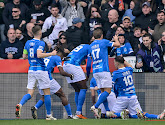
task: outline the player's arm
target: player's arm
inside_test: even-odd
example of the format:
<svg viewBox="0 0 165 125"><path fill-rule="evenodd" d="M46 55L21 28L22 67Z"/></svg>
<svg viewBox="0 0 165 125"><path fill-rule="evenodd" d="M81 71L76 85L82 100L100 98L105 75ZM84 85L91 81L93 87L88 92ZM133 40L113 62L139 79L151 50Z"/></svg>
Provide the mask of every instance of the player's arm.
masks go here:
<svg viewBox="0 0 165 125"><path fill-rule="evenodd" d="M40 58L44 58L50 56L56 55L58 53L56 52L58 51L54 50L50 53L43 53L43 50L39 49L37 51L37 57Z"/></svg>
<svg viewBox="0 0 165 125"><path fill-rule="evenodd" d="M131 64L130 64L126 61L124 61L124 65L127 67L129 67L133 68Z"/></svg>
<svg viewBox="0 0 165 125"><path fill-rule="evenodd" d="M120 47L120 43L118 39L118 36L116 34L113 38L115 42L113 43L113 47Z"/></svg>
<svg viewBox="0 0 165 125"><path fill-rule="evenodd" d="M63 70L63 67L59 66L58 67L59 71L62 76L70 77L72 81L73 78L73 75L68 73Z"/></svg>
<svg viewBox="0 0 165 125"><path fill-rule="evenodd" d="M25 48L23 51L23 59L27 59L28 57L28 52Z"/></svg>

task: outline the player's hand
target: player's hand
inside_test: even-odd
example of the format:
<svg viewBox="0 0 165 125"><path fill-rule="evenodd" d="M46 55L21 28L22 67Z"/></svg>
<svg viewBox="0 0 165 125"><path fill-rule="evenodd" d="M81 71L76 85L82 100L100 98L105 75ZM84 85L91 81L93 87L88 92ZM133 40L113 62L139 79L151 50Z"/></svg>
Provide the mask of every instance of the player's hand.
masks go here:
<svg viewBox="0 0 165 125"><path fill-rule="evenodd" d="M113 37L114 41L117 41L118 40L118 36L116 35L114 36Z"/></svg>
<svg viewBox="0 0 165 125"><path fill-rule="evenodd" d="M136 66L137 68L141 68L143 66L143 62L137 62Z"/></svg>
<svg viewBox="0 0 165 125"><path fill-rule="evenodd" d="M53 54L51 55L56 55L57 53L56 49L55 51L54 49L51 53Z"/></svg>
<svg viewBox="0 0 165 125"><path fill-rule="evenodd" d="M72 74L71 73L70 79L73 80L74 79L74 75Z"/></svg>

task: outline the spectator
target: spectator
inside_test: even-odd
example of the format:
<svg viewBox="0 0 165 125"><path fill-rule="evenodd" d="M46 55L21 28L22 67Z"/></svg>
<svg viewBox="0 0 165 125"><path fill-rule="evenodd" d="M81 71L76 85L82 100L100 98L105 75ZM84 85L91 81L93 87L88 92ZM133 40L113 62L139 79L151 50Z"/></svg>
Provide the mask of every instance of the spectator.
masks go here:
<svg viewBox="0 0 165 125"><path fill-rule="evenodd" d="M165 54L165 29L162 33L162 35L161 39L158 40L158 46L159 44L163 53L164 56ZM164 61L165 61L165 60L164 59Z"/></svg>
<svg viewBox="0 0 165 125"><path fill-rule="evenodd" d="M135 6L132 12L133 16L136 16L137 17L141 15L142 13L142 4L147 1L145 0L146 1L142 0L133 0L135 4Z"/></svg>
<svg viewBox="0 0 165 125"><path fill-rule="evenodd" d="M121 24L121 20L119 20L119 16L117 11L114 9L113 9L109 11L108 16L109 21L104 23L103 25L104 33L110 32L108 33L113 34L116 30L117 27Z"/></svg>
<svg viewBox="0 0 165 125"><path fill-rule="evenodd" d="M150 30L149 33L153 35L155 43L156 42L161 38L162 33L165 29L165 12L163 11L159 11L157 14L157 19L159 23L155 26L154 30Z"/></svg>
<svg viewBox="0 0 165 125"><path fill-rule="evenodd" d="M59 40L57 44L57 46L59 46L63 51L64 49L65 56L67 56L70 52L72 49L73 48L69 48L67 43L66 34L65 32L63 33L59 36Z"/></svg>
<svg viewBox="0 0 165 125"><path fill-rule="evenodd" d="M7 32L9 28L14 28L15 30L19 28L21 28L22 31L25 31L26 23L26 21L21 17L21 13L20 9L16 6L12 8L12 18L8 20L10 21L6 23L5 21L6 32Z"/></svg>
<svg viewBox="0 0 165 125"><path fill-rule="evenodd" d="M138 17L136 17L135 22L135 26L137 26L141 28L146 29L151 28L153 30L156 24L157 24L157 20L155 14L151 13L151 8L149 3L148 2L144 2L142 5L142 11L143 13Z"/></svg>
<svg viewBox="0 0 165 125"><path fill-rule="evenodd" d="M135 5L134 1L131 1L130 4L130 9L127 9L124 14L123 17L124 18L126 16L130 17L132 25L133 24L135 23L135 16L132 15L132 12L135 6Z"/></svg>
<svg viewBox="0 0 165 125"><path fill-rule="evenodd" d="M113 41L113 36L116 35L118 36L120 34L125 34L124 28L120 26L118 26L116 30L116 32L111 32L109 29L106 35L106 39Z"/></svg>
<svg viewBox="0 0 165 125"><path fill-rule="evenodd" d="M141 69L145 72L163 72L161 71L165 72L165 64L163 58L163 54L160 48L157 43L153 42L150 34L145 34L142 39L143 39L143 43L141 44L141 48L138 52L136 56L136 68L143 68Z"/></svg>
<svg viewBox="0 0 165 125"><path fill-rule="evenodd" d="M18 59L22 57L23 49L23 44L17 39L16 38L15 30L13 29L9 29L7 35L8 39L7 40L2 42L0 48L0 52L1 58L6 59Z"/></svg>
<svg viewBox="0 0 165 125"><path fill-rule="evenodd" d="M84 23L85 27L85 34L86 32L88 36L87 40L88 39L89 42L91 38L92 38L95 25L103 23L102 22L102 20L100 14L99 7L97 5L93 4L92 4L88 10L88 12Z"/></svg>
<svg viewBox="0 0 165 125"><path fill-rule="evenodd" d="M165 0L162 0L161 5L160 3L157 9L157 11L164 11L165 13Z"/></svg>
<svg viewBox="0 0 165 125"><path fill-rule="evenodd" d="M105 35L107 32L108 31L111 33L115 32L117 27L120 25L121 21L120 19L119 21L119 16L117 11L114 9L113 9L109 11L108 16L109 21L104 23L103 27Z"/></svg>
<svg viewBox="0 0 165 125"><path fill-rule="evenodd" d="M55 25L53 30L51 34L48 36L49 40L46 40L44 37L45 42L47 42L50 46L54 44L53 40L54 40L58 39L58 35L60 31L66 31L68 27L67 26L67 20L60 14L59 13L59 8L57 7L60 7L56 4L54 5L52 5L51 8L51 16L46 19L42 28L42 32L48 31L47 30L48 28L49 30L53 23Z"/></svg>
<svg viewBox="0 0 165 125"><path fill-rule="evenodd" d="M70 26L66 32L66 36L68 44L68 47L72 49L69 50L71 50L84 42L83 41L84 36L83 31L81 27L82 27L82 24L83 20L79 18L74 18L72 22L73 24L74 25Z"/></svg>
<svg viewBox="0 0 165 125"><path fill-rule="evenodd" d="M98 6L99 8L101 5L102 0L94 0L94 4Z"/></svg>
<svg viewBox="0 0 165 125"><path fill-rule="evenodd" d="M33 28L34 27L34 23L28 23L26 26L27 31L26 36L27 34L27 39L29 40L33 39L32 27Z"/></svg>
<svg viewBox="0 0 165 125"><path fill-rule="evenodd" d="M16 30L16 38L20 41L21 41L24 46L25 44L26 43L28 39L26 35L21 32L23 31L19 28L17 29Z"/></svg>
<svg viewBox="0 0 165 125"><path fill-rule="evenodd" d="M131 36L133 36L133 28L130 17L126 16L123 18L122 24L119 24L124 28L125 34L125 38L130 41Z"/></svg>
<svg viewBox="0 0 165 125"><path fill-rule="evenodd" d="M0 44L1 42L1 41L5 41L6 39L5 35L4 34L5 27L2 17L2 13L4 9L5 5L5 1L4 3L5 0L0 0Z"/></svg>
<svg viewBox="0 0 165 125"><path fill-rule="evenodd" d="M110 56L113 56L115 54L117 56L123 56L124 57L129 56L133 56L134 54L133 50L130 43L127 41L127 43L124 35L125 34L119 34L118 37L118 39L120 43L120 47L119 48L113 47L112 52L111 50Z"/></svg>
<svg viewBox="0 0 165 125"><path fill-rule="evenodd" d="M27 17L28 11L28 6L27 8L26 4L22 3L20 3L20 0L14 0L11 2L6 4L5 8L4 9L2 17L3 15L3 19L6 24L6 25L10 25L6 23L9 23L9 20L12 19L12 11L13 7L18 6L19 6L21 13L20 12L21 18L25 19Z"/></svg>
<svg viewBox="0 0 165 125"><path fill-rule="evenodd" d="M74 18L79 18L84 20L85 18L83 11L83 8L81 6L78 2L78 0L60 0L61 5L63 8L61 15L65 17L68 23L68 27L71 26L72 26L72 22Z"/></svg>
<svg viewBox="0 0 165 125"><path fill-rule="evenodd" d="M101 10L102 18L104 21L108 21L108 14L110 10L115 9L117 10L117 6L115 6L115 2L116 4L115 0L106 0L106 3L101 6Z"/></svg>
<svg viewBox="0 0 165 125"><path fill-rule="evenodd" d="M43 2L42 0L34 0L33 3L34 7L31 8L28 13L27 21L38 25L42 26L46 18L50 16L50 13L48 9L42 6Z"/></svg>
<svg viewBox="0 0 165 125"><path fill-rule="evenodd" d="M135 27L134 30L134 34L131 38L130 43L134 52L135 56L138 51L139 51L140 47L140 42L141 44L140 39L142 39L141 34L141 28L139 27Z"/></svg>

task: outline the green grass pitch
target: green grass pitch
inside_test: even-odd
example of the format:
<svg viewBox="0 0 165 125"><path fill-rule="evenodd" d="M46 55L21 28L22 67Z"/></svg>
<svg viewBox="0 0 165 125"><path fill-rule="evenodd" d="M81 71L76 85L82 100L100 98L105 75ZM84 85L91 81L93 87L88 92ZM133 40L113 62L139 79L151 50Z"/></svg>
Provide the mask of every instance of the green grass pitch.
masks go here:
<svg viewBox="0 0 165 125"><path fill-rule="evenodd" d="M0 120L0 125L165 125L165 120L163 121L150 121L135 119L137 120L133 119L126 120L118 119L92 119L80 120L82 119L76 120L66 119L62 119L55 121L38 120L24 120L20 119L22 120Z"/></svg>

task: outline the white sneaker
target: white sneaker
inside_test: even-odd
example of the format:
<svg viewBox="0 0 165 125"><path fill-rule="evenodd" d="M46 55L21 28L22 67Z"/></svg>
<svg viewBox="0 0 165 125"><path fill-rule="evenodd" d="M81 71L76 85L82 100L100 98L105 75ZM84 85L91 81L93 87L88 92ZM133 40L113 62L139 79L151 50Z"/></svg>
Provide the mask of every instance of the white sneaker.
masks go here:
<svg viewBox="0 0 165 125"><path fill-rule="evenodd" d="M99 114L99 110L96 108L95 108L94 104L90 109L92 111L93 111L96 117L96 118L100 119L101 116Z"/></svg>
<svg viewBox="0 0 165 125"><path fill-rule="evenodd" d="M124 109L120 114L122 119L128 119L129 117L126 110Z"/></svg>
<svg viewBox="0 0 165 125"><path fill-rule="evenodd" d="M137 108L136 109L137 115L139 119L144 119L145 117L141 110Z"/></svg>
<svg viewBox="0 0 165 125"><path fill-rule="evenodd" d="M50 116L46 116L46 120L57 120L57 118L54 118L51 114Z"/></svg>
<svg viewBox="0 0 165 125"><path fill-rule="evenodd" d="M164 111L160 114L158 115L159 119L165 119L165 108Z"/></svg>
<svg viewBox="0 0 165 125"><path fill-rule="evenodd" d="M118 116L116 115L111 111L106 111L106 116L112 118L114 118Z"/></svg>

